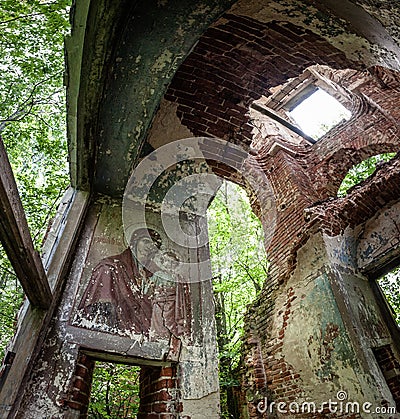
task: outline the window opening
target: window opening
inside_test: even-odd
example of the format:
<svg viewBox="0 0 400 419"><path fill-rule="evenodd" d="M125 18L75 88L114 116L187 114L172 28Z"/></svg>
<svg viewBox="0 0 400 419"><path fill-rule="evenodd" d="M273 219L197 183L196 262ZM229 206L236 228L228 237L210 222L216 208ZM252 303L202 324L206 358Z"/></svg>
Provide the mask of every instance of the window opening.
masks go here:
<svg viewBox="0 0 400 419"><path fill-rule="evenodd" d="M301 128L303 132L315 138L320 138L338 124L351 118L351 112L344 107L340 102L321 88L309 89L302 96L297 96L286 104L289 117Z"/></svg>
<svg viewBox="0 0 400 419"><path fill-rule="evenodd" d="M398 340L398 334L400 323L400 267L398 266L376 280L376 284L379 289L374 291L380 291L377 296L378 302L383 310L383 314L390 330L397 335L395 340ZM372 348L375 357L384 378L396 404L397 411L400 409L400 364L397 356L393 350L392 344L386 344L382 346ZM383 302L384 306L381 305Z"/></svg>
<svg viewBox="0 0 400 419"><path fill-rule="evenodd" d="M380 288L391 310L393 316L398 326L400 326L400 267L397 267L382 277L377 281Z"/></svg>
<svg viewBox="0 0 400 419"><path fill-rule="evenodd" d="M254 124L264 135L268 135L268 129L274 134L282 135L286 140L298 144L298 136L302 136L307 142L313 144L333 128L351 118L351 113L347 108L351 103L348 92L328 76L332 70L339 74L341 73L326 66L313 65L307 68L299 76L288 80L285 84L268 89L271 94L268 98L264 96L250 105L251 108L277 122L282 125L283 129L276 124L268 122L266 124L266 131L262 129L262 119L255 117L255 121L260 120L259 126ZM293 136L293 132L298 135Z"/></svg>
<svg viewBox="0 0 400 419"><path fill-rule="evenodd" d="M246 192L239 186L225 180L207 211L209 233L214 295L216 310L217 339L219 351L219 369L221 404L221 418L239 417L237 405L236 392L239 381L238 369L241 347L241 339L243 332L243 317L248 305L254 300L260 291L263 283L267 276L268 266L263 240L264 236L260 221L252 211Z"/></svg>
<svg viewBox="0 0 400 419"><path fill-rule="evenodd" d="M347 194L350 189L365 180L371 175L375 172L380 163L386 162L390 160L394 157L396 153L383 153L371 157L352 167L348 172L342 182L338 190L337 195L339 197L343 197Z"/></svg>
<svg viewBox="0 0 400 419"><path fill-rule="evenodd" d="M380 296L379 300L386 305L387 310L383 310L390 329L397 334L400 324L400 267L398 266L380 278L376 282L380 290ZM396 404L397 412L400 408L400 363L392 348L392 344L387 344L380 347L372 348L374 355ZM392 316L393 322L391 322L390 315Z"/></svg>
<svg viewBox="0 0 400 419"><path fill-rule="evenodd" d="M140 371L141 367L132 365L127 365L101 361L96 361L93 376L88 411L88 417L96 419L109 419L136 418L139 408L140 401L139 392Z"/></svg>

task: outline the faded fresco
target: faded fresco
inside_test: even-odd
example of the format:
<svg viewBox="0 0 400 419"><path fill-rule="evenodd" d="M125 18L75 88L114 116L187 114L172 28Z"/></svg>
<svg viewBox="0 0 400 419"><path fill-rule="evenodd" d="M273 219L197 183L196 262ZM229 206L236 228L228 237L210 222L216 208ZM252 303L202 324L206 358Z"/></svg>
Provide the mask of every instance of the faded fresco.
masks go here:
<svg viewBox="0 0 400 419"><path fill-rule="evenodd" d="M140 335L151 341L160 339L169 340L172 335L176 337L188 337L191 333L191 308L190 287L179 271L180 256L164 242L161 236L155 229L137 228L131 233L129 246L122 247L122 239L119 246L112 245L106 246L103 241L116 242L104 233L109 230L113 219L103 212L98 223L86 266L81 279L80 292L77 293L72 322L73 326L124 336ZM94 264L95 257L101 258ZM111 252L115 249L121 249L117 252ZM108 256L106 250L110 248ZM105 254L104 258L99 256Z"/></svg>

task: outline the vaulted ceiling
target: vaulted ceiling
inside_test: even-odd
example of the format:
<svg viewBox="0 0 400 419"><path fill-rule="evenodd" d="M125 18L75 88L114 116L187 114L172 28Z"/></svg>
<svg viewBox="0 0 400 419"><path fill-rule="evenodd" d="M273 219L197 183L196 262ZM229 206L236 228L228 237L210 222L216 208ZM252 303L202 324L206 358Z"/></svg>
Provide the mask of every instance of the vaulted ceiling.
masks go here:
<svg viewBox="0 0 400 419"><path fill-rule="evenodd" d="M400 54L396 21L397 17L389 2L382 2L380 7L369 1L332 1L274 2L263 0L217 1L163 0L139 2L101 0L96 2L79 2L73 16L73 32L67 43L68 124L72 184L78 188L121 197L132 169L142 157L159 145L184 136L206 136L217 137L249 147L252 137L248 111L252 101L271 94L270 89L298 75L311 64L324 64L334 68L362 69L377 64L399 70ZM170 134L167 126L158 127L158 141L150 131L167 113L181 126L180 133Z"/></svg>

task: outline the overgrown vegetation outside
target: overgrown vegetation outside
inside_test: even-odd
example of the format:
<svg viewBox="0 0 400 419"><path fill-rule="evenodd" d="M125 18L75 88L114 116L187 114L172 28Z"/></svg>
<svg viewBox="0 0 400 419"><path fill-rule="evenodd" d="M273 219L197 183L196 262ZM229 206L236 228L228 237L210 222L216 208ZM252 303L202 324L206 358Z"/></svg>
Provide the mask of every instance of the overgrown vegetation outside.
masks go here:
<svg viewBox="0 0 400 419"><path fill-rule="evenodd" d="M386 153L382 154L376 155L365 160L351 168L343 180L338 192L338 197L345 197L349 190L353 187L359 184L373 174L379 165L392 159L395 155L395 153ZM400 268L396 268L377 280L377 281L392 311L395 320L400 327Z"/></svg>
<svg viewBox="0 0 400 419"><path fill-rule="evenodd" d="M379 165L392 159L395 155L395 153L385 153L373 156L353 166L348 172L342 182L337 193L338 197L344 197L348 192L351 188L357 185L368 178L369 176L373 174Z"/></svg>
<svg viewBox="0 0 400 419"><path fill-rule="evenodd" d="M234 388L239 385L239 373L238 369L240 357L244 322L244 315L248 306L255 298L260 291L267 276L268 264L265 251L263 230L260 221L253 212L245 191L235 184L225 181L215 197L208 210L208 216L210 247L213 277L213 283L216 314L217 337L220 360L219 365L222 418L239 418L235 399Z"/></svg>
<svg viewBox="0 0 400 419"><path fill-rule="evenodd" d="M69 14L70 0L61 0L44 2L37 0L24 1L2 0L0 4L0 135L5 145L14 172L35 247L39 250L49 221L54 214L56 204L69 182L67 159L65 93L63 83L64 65L63 40L69 29ZM0 245L0 359L4 354L5 348L14 333L17 312L23 300L23 293L9 261Z"/></svg>
<svg viewBox="0 0 400 419"><path fill-rule="evenodd" d="M88 413L88 416L93 419L106 419L135 418L138 411L140 402L139 395L139 387L140 367L121 364L102 362L96 362L93 378L91 396Z"/></svg>

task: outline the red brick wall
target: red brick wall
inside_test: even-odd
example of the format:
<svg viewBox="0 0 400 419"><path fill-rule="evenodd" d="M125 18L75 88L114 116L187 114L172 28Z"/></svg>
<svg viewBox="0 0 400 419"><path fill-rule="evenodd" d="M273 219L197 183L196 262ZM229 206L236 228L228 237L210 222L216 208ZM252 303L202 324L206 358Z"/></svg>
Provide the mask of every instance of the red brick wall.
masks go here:
<svg viewBox="0 0 400 419"><path fill-rule="evenodd" d="M269 144L259 150L258 158L274 189L278 214L277 226L268 253L271 264L270 273L257 304L247 317L247 335L260 337L267 383L265 391L270 394L271 399L289 402L295 400L301 390L301 375L288 364L280 353L286 327L290 319L290 298L296 298L296 290L291 290L292 296L288 295L286 309L282 317L283 321L280 330L272 323L272 316L275 311L274 302L282 284L287 280L296 267L296 252L301 245L305 243L315 228L321 229L329 235L338 235L348 226L357 226L372 216L387 203L400 196L399 169L399 158L381 168L375 176L353 190L352 194L347 198L335 199L337 190L348 170L355 164L373 155L385 152L398 150L400 143L399 132L396 121L398 114L397 101L392 99L398 97L397 89L392 89L392 95L388 94L385 87L383 93L384 101L378 94L383 91L379 82L364 73L365 80L354 94L357 98L362 97L365 107L360 107L355 119L324 137L314 146L296 146L292 144L286 144L291 153L281 150L273 155L269 154ZM252 389L249 394L258 395L256 380L253 376ZM249 355L253 353L253 348L246 346L245 353ZM252 418L260 417L252 405ZM379 99L379 106L371 104Z"/></svg>
<svg viewBox="0 0 400 419"><path fill-rule="evenodd" d="M176 418L181 410L181 404L179 401L179 395L177 373L177 369L175 366L167 367L146 367L141 368L140 379L140 406L137 419L171 419Z"/></svg>
<svg viewBox="0 0 400 419"><path fill-rule="evenodd" d="M400 84L395 88L382 86L382 80L388 77L391 81L394 77L392 71L378 67L372 67L369 72L355 72L352 78L339 80L339 84L350 89L352 84L358 86L352 90L350 95L353 102L352 119L342 126L332 130L318 142L311 155L307 157L307 165L311 167L315 175L315 187L321 199L331 196L335 196L342 180L352 166L374 155L389 152L397 152L399 148L399 125L400 111L398 105L400 98Z"/></svg>
<svg viewBox="0 0 400 419"><path fill-rule="evenodd" d="M283 84L290 78L300 75L304 69L314 64L327 65L334 69L352 69L342 79L332 71L336 83L347 89L354 118L326 135L313 146L305 143L296 146L282 138L282 142L291 152L281 150L271 154L268 138L256 157L274 188L277 212L277 227L268 251L271 268L261 295L247 316L246 336L259 340L259 350L255 351L254 345L246 343L244 353L248 360L245 386L249 400L267 392L274 399L293 401L301 387L301 376L281 356L281 348L290 315L291 299L296 298L296 290L290 290L280 330L274 330L272 322L276 296L296 267L296 252L307 239L316 225L332 234L338 234L342 228L365 219L399 192L394 172L370 183L369 190L355 199L333 200L345 175L353 165L373 155L400 149L399 78L395 72L377 67L362 71L359 63L350 62L342 53L318 35L289 23L276 22L263 23L247 17L225 14L222 21L206 31L178 71L164 98L177 104L177 117L195 136L215 136L248 148L252 140L252 129L248 115L249 105L263 95L269 96L269 88ZM214 171L228 179L232 170L213 164ZM254 406L250 406L253 417L259 417ZM305 212L309 207L315 207L315 212ZM266 381L260 388L263 373ZM319 208L315 204L324 201Z"/></svg>
<svg viewBox="0 0 400 419"><path fill-rule="evenodd" d="M172 419L177 417L182 407L179 398L179 394L177 374L177 369L175 366L167 367L158 367L142 366L140 372L140 403L138 419ZM61 404L75 410L79 410L81 419L87 417L93 373L95 365L94 359L80 352L76 365L71 387L68 396Z"/></svg>
<svg viewBox="0 0 400 419"><path fill-rule="evenodd" d="M80 418L86 418L88 410L92 380L95 362L92 358L82 353L79 353L72 382L72 386L67 401L63 404L75 410L80 410Z"/></svg>
<svg viewBox="0 0 400 419"><path fill-rule="evenodd" d="M316 34L287 22L271 22L267 24L248 17L227 14L222 17L224 22L208 29L201 38L177 72L164 98L178 104L177 114L183 124L197 136L214 136L238 143L249 145L252 138L251 133L252 127L249 123L248 108L252 101L269 94L268 89L286 82L288 78L297 76L307 67L316 63L329 65L335 68L356 67L356 64L346 59L345 55Z"/></svg>
<svg viewBox="0 0 400 419"><path fill-rule="evenodd" d="M373 349L374 354L384 376L388 386L392 394L396 404L397 411L400 411L400 363L396 358L390 345L385 345L378 348Z"/></svg>

